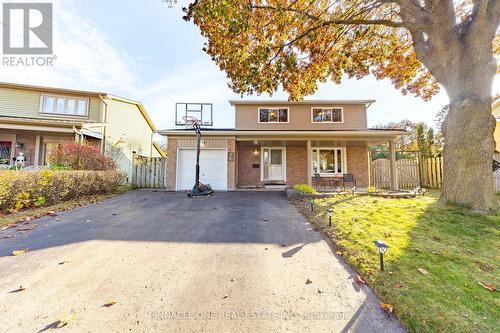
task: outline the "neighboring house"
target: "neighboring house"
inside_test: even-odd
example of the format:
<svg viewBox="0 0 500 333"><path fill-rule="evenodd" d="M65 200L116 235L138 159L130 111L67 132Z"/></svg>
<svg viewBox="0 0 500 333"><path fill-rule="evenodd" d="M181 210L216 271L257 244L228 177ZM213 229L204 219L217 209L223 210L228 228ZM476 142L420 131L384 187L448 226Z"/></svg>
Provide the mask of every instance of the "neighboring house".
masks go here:
<svg viewBox="0 0 500 333"><path fill-rule="evenodd" d="M370 184L369 175L368 146L389 142L392 154L394 158L394 139L398 136L404 134L403 130L368 129L367 124L367 108L375 101L371 100L328 100L295 102L281 101L258 101L242 100L229 102L235 107L235 128L227 129L217 129L204 126L200 161L202 182L211 184L214 189L221 190L296 184L300 183L313 184L314 173L318 173L323 177L333 177L348 173L353 174L359 187L366 187ZM192 129L183 127L158 132L168 138L168 187L173 190L188 190L194 185L196 146L195 134ZM188 116L202 115L201 111L186 112ZM393 188L397 188L396 175L391 182ZM176 114L176 120L182 119L182 115ZM395 175L395 166L391 170ZM202 107L191 107L195 110ZM394 165L396 159L391 159Z"/></svg>
<svg viewBox="0 0 500 333"><path fill-rule="evenodd" d="M500 153L500 97L497 97L492 106L492 111L493 115L496 119L496 126L494 134L494 138L496 143L496 151Z"/></svg>
<svg viewBox="0 0 500 333"><path fill-rule="evenodd" d="M50 164L50 153L59 145L65 143L89 143L115 160L119 169L126 171L131 179L133 153L149 157L165 156L159 147L154 145L153 138L156 129L141 103L104 93L5 83L0 83L0 164L12 164L15 157L20 153L24 153L26 166L38 166Z"/></svg>

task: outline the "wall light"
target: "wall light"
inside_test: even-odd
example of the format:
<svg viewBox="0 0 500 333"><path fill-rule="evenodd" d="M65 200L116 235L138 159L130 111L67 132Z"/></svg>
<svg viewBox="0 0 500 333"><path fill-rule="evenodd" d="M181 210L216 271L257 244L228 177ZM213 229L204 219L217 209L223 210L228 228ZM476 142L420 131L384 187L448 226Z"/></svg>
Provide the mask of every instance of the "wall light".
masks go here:
<svg viewBox="0 0 500 333"><path fill-rule="evenodd" d="M24 148L24 143L23 143L19 141L16 142L14 147L20 149Z"/></svg>
<svg viewBox="0 0 500 333"><path fill-rule="evenodd" d="M256 148L255 148L253 153L254 155L258 155L259 153L258 149Z"/></svg>

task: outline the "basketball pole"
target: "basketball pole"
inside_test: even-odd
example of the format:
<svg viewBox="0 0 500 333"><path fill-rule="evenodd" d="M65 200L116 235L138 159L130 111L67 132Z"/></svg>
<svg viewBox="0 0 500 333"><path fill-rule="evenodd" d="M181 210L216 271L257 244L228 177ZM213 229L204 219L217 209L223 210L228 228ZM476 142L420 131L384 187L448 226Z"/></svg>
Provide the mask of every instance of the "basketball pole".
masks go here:
<svg viewBox="0 0 500 333"><path fill-rule="evenodd" d="M198 195L200 194L199 182L200 178L200 167L199 163L201 147L201 129L199 125L200 124L195 123L193 126L197 136L197 143L196 164L195 185L195 194Z"/></svg>

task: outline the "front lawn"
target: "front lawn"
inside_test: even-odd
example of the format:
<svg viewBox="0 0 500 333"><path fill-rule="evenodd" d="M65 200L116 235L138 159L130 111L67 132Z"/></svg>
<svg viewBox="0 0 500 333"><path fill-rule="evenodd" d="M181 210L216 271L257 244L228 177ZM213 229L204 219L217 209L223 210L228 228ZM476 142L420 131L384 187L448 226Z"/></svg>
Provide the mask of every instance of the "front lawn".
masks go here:
<svg viewBox="0 0 500 333"><path fill-rule="evenodd" d="M341 255L377 293L383 303L392 304L396 315L411 332L496 332L500 326L500 301L498 292L490 291L478 283L500 287L500 272L498 264L500 257L500 215L482 216L458 207L437 205L437 192L414 199L388 199L365 196L340 196L334 199L319 199L315 201L315 211L311 213L307 202L302 203L301 208L314 224L335 241L337 253ZM379 272L378 254L372 240L383 240L391 247L385 256L386 272ZM328 207L334 209L333 227L329 228L325 211Z"/></svg>

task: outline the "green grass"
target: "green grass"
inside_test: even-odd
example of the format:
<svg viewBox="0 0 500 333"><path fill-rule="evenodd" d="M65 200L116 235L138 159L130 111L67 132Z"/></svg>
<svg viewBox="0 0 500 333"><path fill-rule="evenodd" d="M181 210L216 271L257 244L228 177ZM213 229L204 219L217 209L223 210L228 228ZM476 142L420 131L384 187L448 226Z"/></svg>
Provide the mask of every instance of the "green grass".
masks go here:
<svg viewBox="0 0 500 333"><path fill-rule="evenodd" d="M414 199L389 199L364 196L341 196L334 199L318 199L314 213L309 213L305 204L302 209L305 214L335 242L337 250L377 293L383 302L393 304L396 315L409 330L415 332L498 332L500 325L500 305L499 292L491 292L478 285L478 281L500 287L500 273L498 263L500 259L500 214L486 216L473 213L464 208L453 206L442 206L437 204L437 192ZM385 240L391 248L385 255L386 271L379 272L378 254L372 240ZM335 212L333 226L328 228L325 210L332 206ZM429 275L420 274L418 267L428 271Z"/></svg>
<svg viewBox="0 0 500 333"><path fill-rule="evenodd" d="M23 221L26 221L27 218L34 219L42 217L53 212L57 212L66 210L89 204L96 203L116 195L122 194L131 189L128 185L123 185L118 187L118 188L114 193L97 195L85 196L81 198L68 201L48 206L36 207L21 210L21 211L12 214L0 212L0 228L7 226L11 224L16 224Z"/></svg>

